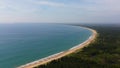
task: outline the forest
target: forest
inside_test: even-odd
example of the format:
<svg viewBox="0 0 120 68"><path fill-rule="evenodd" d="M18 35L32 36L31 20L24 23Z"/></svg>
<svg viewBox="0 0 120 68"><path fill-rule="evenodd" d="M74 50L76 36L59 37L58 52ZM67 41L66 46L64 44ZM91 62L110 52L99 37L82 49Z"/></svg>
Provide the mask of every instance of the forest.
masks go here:
<svg viewBox="0 0 120 68"><path fill-rule="evenodd" d="M88 27L94 29L98 32L98 36L96 40L88 46L82 49L77 52L73 53L62 58L57 60L55 60L47 64L36 67L33 68L120 68L120 26L118 25L110 25L106 24L102 25L97 24L95 25L81 25L77 24L76 26L83 26Z"/></svg>

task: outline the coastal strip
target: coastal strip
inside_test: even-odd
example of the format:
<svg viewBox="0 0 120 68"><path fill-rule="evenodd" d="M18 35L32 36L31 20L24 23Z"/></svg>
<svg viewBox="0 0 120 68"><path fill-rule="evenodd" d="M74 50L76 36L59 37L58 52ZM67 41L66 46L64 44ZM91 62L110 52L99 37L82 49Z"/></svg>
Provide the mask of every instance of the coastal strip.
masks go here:
<svg viewBox="0 0 120 68"><path fill-rule="evenodd" d="M90 30L92 33L92 35L84 42L76 46L75 46L68 50L60 52L61 53L54 54L50 56L46 57L36 61L23 65L22 65L16 68L33 68L41 65L46 64L54 60L60 59L61 58L74 52L75 52L80 49L86 46L92 42L94 41L97 36L97 32L94 30L89 28L83 27L84 28Z"/></svg>

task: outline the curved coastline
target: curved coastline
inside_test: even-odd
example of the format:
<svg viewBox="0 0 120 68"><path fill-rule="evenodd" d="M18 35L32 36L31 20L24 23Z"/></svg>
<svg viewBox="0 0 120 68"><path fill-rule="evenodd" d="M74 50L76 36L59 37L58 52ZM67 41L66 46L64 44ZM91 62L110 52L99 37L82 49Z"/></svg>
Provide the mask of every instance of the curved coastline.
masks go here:
<svg viewBox="0 0 120 68"><path fill-rule="evenodd" d="M54 54L50 56L43 58L33 62L25 64L26 65L22 65L16 68L30 68L37 67L37 66L45 64L51 62L51 61L59 59L67 55L77 51L78 50L82 48L87 46L89 44L94 41L97 35L97 32L93 29L85 27L82 27L82 28L90 30L92 33L92 35L85 41L84 42L77 45L73 47L68 50L60 52L56 54Z"/></svg>

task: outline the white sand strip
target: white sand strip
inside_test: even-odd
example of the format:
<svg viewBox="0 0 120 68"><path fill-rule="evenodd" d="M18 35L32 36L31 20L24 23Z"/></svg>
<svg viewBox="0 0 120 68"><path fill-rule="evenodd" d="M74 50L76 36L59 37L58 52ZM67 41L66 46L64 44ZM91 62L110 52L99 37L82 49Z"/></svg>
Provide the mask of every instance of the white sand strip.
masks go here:
<svg viewBox="0 0 120 68"><path fill-rule="evenodd" d="M23 65L19 67L16 68L30 68L37 67L37 66L45 64L51 62L51 61L59 59L63 57L76 51L86 46L92 42L93 41L94 41L97 35L97 32L94 30L89 28L83 27L84 28L89 30L92 31L92 35L88 38L89 39L84 42L78 45L73 47L73 48L70 49L56 54L46 57L36 61Z"/></svg>

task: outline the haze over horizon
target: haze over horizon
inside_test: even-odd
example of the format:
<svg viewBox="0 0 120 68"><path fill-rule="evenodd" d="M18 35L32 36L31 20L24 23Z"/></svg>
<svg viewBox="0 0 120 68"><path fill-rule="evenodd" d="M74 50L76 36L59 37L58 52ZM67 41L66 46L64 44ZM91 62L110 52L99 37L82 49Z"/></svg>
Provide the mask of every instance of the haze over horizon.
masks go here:
<svg viewBox="0 0 120 68"><path fill-rule="evenodd" d="M0 23L8 23L15 22L13 23L24 22L40 22L61 23L59 22L66 23L99 23L114 23L119 24L120 22L120 0L0 0Z"/></svg>

